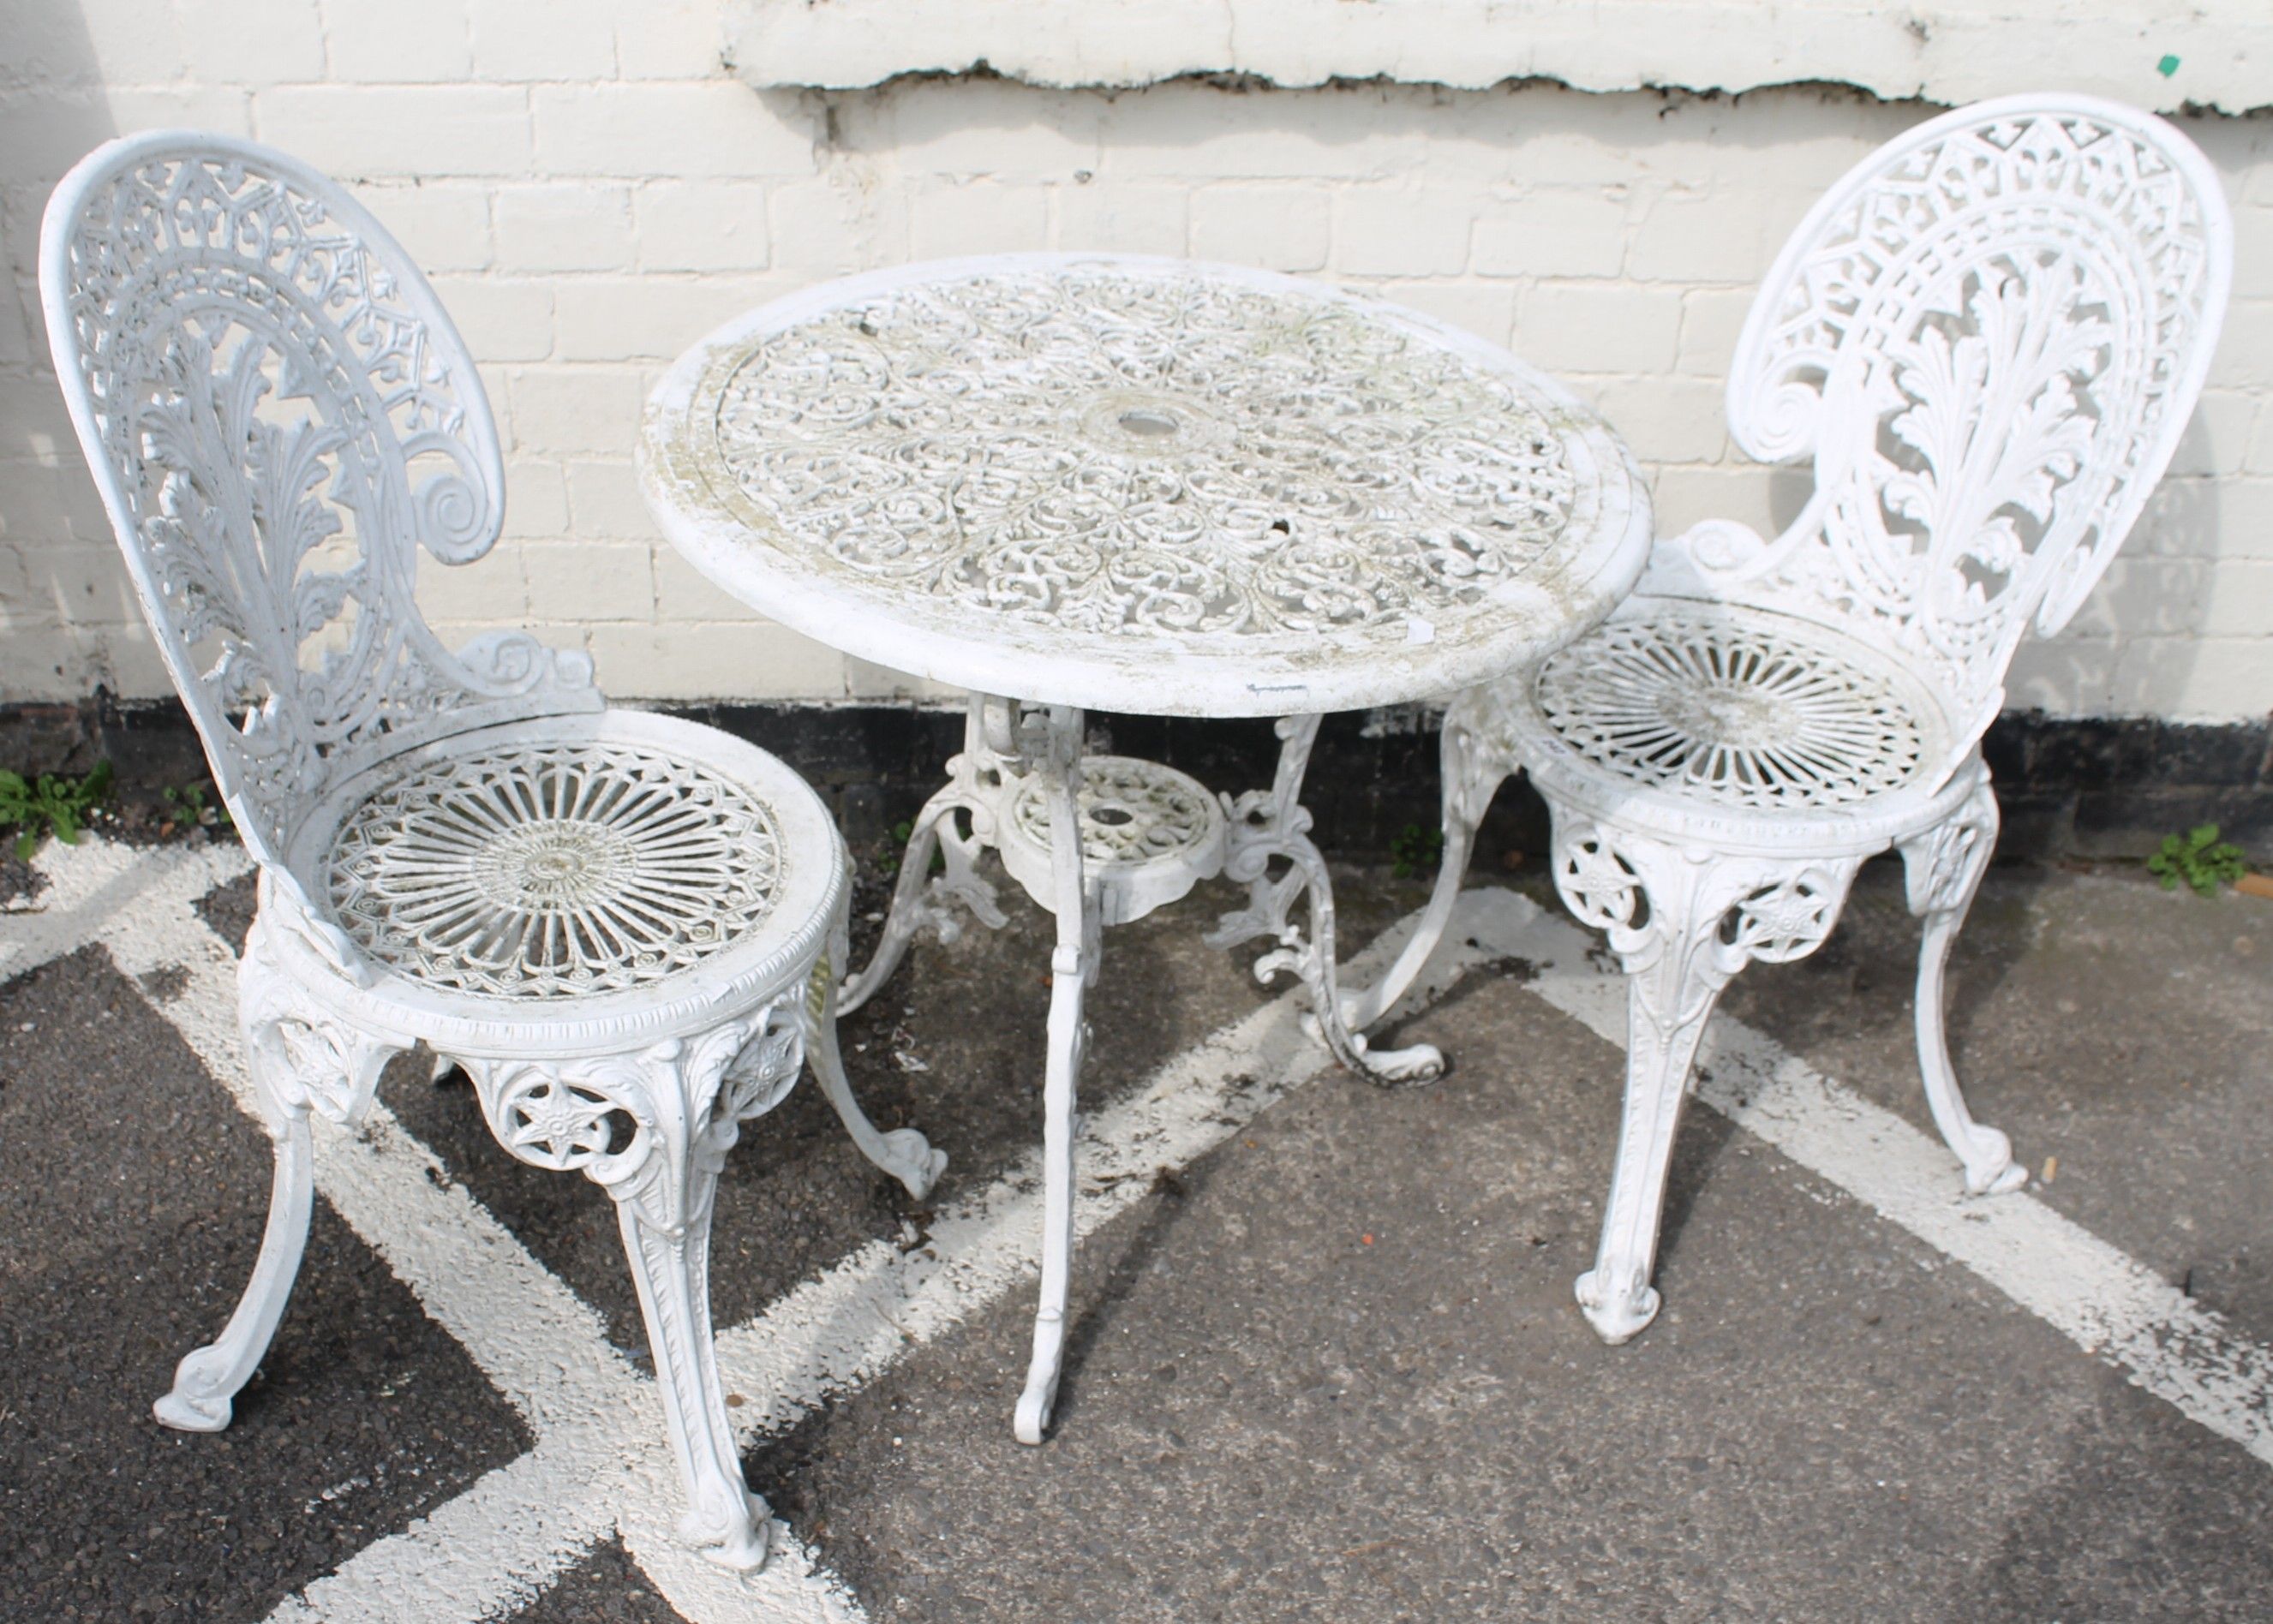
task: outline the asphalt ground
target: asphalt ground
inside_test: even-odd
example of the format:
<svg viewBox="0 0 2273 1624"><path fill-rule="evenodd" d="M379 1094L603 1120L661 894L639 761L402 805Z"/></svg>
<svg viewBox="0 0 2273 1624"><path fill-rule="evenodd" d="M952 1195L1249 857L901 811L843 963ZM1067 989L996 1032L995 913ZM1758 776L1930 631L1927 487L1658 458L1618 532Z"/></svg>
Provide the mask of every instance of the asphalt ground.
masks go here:
<svg viewBox="0 0 2273 1624"><path fill-rule="evenodd" d="M1294 999L1197 939L1235 893L1215 886L1107 939L1084 1102L1091 1138L1068 1371L1051 1442L1024 1449L1009 1433L1033 1307L1027 1274L1050 922L1014 896L1009 929L919 943L893 984L844 1028L852 1081L881 1126L919 1125L954 1162L921 1208L859 1159L810 1087L744 1134L718 1200L713 1297L749 1476L790 1530L762 1581L731 1580L656 1533L658 1423L637 1313L605 1197L582 1179L523 1168L494 1148L463 1082L434 1083L415 1056L389 1072L376 1128L326 1138L314 1231L289 1315L227 1433L180 1435L148 1416L178 1357L217 1329L244 1283L266 1205L267 1144L233 1093L224 970L251 902L240 871L100 844L41 854L44 887L0 919L0 1617L32 1619L1326 1620L1563 1618L2254 1619L2273 1616L2273 1204L2267 1201L2273 903L2166 894L2134 874L1993 870L1953 965L1952 1038L1977 1115L2007 1130L2036 1176L2023 1195L1969 1203L1945 1153L1892 1195L1872 1180L1929 1133L1909 1045L1916 931L1891 864L1867 868L1839 932L1810 961L1746 969L1722 1004L1722 1035L1774 1043L1770 1067L1717 1049L1679 1139L1659 1274L1666 1312L1624 1349L1596 1343L1569 1295L1590 1257L1615 1135L1623 1058L1598 995L1614 990L1533 875L1490 876L1466 962L1397 1035L1442 1044L1454 1066L1434 1089L1388 1094L1321 1065L1300 1035ZM598 1444L571 1440L514 1351L556 1298L564 1360L597 1416ZM1420 904L1419 883L1356 870L1339 877L1346 954ZM2166 1316L2117 1335L2087 1312L2130 1282L2159 1291ZM1829 1111L1766 1099L1828 1078Z"/></svg>

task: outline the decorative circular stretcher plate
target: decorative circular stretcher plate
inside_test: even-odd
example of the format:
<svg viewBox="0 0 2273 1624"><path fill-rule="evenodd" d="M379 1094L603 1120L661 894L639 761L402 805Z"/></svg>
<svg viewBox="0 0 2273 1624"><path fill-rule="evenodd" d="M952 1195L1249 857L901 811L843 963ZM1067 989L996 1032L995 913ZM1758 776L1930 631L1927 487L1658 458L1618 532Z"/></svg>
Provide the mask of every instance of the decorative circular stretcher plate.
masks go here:
<svg viewBox="0 0 2273 1624"><path fill-rule="evenodd" d="M1185 862L1222 845L1226 818L1219 804L1189 775L1146 760L1118 756L1090 756L1084 759L1077 799L1084 862L1105 868L1127 868L1155 861ZM1030 776L1019 786L1009 812L1020 835L1038 852L1048 852L1052 842L1047 790L1039 776Z"/></svg>
<svg viewBox="0 0 2273 1624"><path fill-rule="evenodd" d="M1021 698L1157 714L1283 715L1412 699L1497 675L1604 614L1639 571L1647 541L1647 507L1629 460L1601 423L1557 386L1493 347L1407 311L1287 278L1170 260L1014 256L916 267L843 281L755 312L684 355L650 404L641 456L649 497L677 545L737 597L826 641L894 668Z"/></svg>
<svg viewBox="0 0 2273 1624"><path fill-rule="evenodd" d="M470 757L418 760L410 771L386 777L349 812L334 842L327 879L339 924L372 957L409 979L437 989L501 999L554 999L621 992L657 983L745 939L771 912L782 879L783 848L772 812L745 786L658 752L623 743L526 745Z"/></svg>

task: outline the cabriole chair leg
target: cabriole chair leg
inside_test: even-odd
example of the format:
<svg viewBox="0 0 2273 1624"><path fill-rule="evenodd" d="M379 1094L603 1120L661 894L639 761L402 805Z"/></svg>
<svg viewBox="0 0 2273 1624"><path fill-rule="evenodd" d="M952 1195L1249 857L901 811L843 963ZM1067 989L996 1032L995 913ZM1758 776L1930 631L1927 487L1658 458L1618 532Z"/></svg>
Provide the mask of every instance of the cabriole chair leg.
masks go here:
<svg viewBox="0 0 2273 1624"><path fill-rule="evenodd" d="M709 1125L694 1134L676 1168L609 1186L636 1286L674 1448L686 1489L688 1508L679 1526L680 1537L729 1569L754 1572L767 1560L770 1513L765 1501L747 1489L716 1366L709 1291L709 1234L716 1183L734 1129L729 1118L723 1134Z"/></svg>
<svg viewBox="0 0 2273 1624"><path fill-rule="evenodd" d="M709 1232L717 1178L743 1119L762 1114L785 1096L802 1066L809 994L802 986L761 1012L688 1039L666 1039L632 1053L553 1062L467 1059L485 1118L502 1147L521 1161L557 1171L581 1170L611 1195L639 1297L671 1440L688 1499L680 1537L726 1568L754 1572L766 1561L770 1512L746 1485L716 1368L709 1295Z"/></svg>
<svg viewBox="0 0 2273 1624"><path fill-rule="evenodd" d="M300 1267L311 1215L313 1186L311 1109L352 1127L368 1110L381 1067L395 1049L324 1021L296 1001L266 954L258 923L239 966L239 1025L247 1064L274 1149L272 1202L251 1278L220 1336L180 1360L172 1387L153 1407L158 1421L178 1431L218 1432L232 1419L234 1397L255 1373L281 1319Z"/></svg>
<svg viewBox="0 0 2273 1624"><path fill-rule="evenodd" d="M1594 1267L1577 1281L1574 1294L1599 1336L1615 1346L1639 1334L1657 1314L1662 1298L1651 1283L1670 1158L1699 1043L1722 988L1750 961L1789 962L1815 950L1836 922L1860 857L1782 861L1678 847L1555 809L1555 868L1558 890L1581 921L1606 932L1626 974L1629 1002L1627 1081L1615 1169Z"/></svg>
<svg viewBox="0 0 2273 1624"><path fill-rule="evenodd" d="M1715 950L1725 904L1714 908L1710 867L1663 853L1676 868L1700 870L1646 889L1647 932L1617 948L1628 986L1628 1051L1623 1111L1612 1178L1594 1268L1575 1282L1575 1297L1597 1335L1609 1345L1623 1343L1648 1325L1661 1308L1661 1297L1651 1283L1670 1158L1699 1041L1722 990L1738 967Z"/></svg>
<svg viewBox="0 0 2273 1624"><path fill-rule="evenodd" d="M1929 1106L1939 1131L1965 1168L1965 1190L1974 1195L2007 1193L2026 1183L2028 1169L2014 1162L2010 1141L2002 1131L1973 1121L1950 1058L1947 1039L1945 974L1948 957L1988 866L1999 827L1998 805L1984 775L1954 816L1924 834L1902 843L1910 909L1924 920L1915 1009L1919 1063Z"/></svg>
<svg viewBox="0 0 2273 1624"><path fill-rule="evenodd" d="M178 1363L172 1388L153 1405L158 1421L182 1431L219 1432L233 1418L233 1398L251 1377L269 1346L286 1306L299 1269L311 1220L313 1186L311 1138L308 1106L285 1104L266 1078L267 1066L256 1059L251 1067L274 1153L272 1201L252 1276L224 1329L214 1343L195 1349Z"/></svg>

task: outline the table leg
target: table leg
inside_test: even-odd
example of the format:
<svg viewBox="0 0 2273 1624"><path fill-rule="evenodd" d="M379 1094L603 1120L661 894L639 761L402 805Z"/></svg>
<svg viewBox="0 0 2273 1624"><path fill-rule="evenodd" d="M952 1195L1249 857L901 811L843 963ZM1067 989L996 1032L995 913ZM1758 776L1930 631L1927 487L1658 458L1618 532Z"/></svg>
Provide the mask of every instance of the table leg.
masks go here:
<svg viewBox="0 0 2273 1624"><path fill-rule="evenodd" d="M1045 1201L1040 1290L1031 1363L1015 1416L1015 1436L1027 1445L1041 1443L1050 1419L1061 1367L1073 1233L1073 1163L1076 1089L1089 1035L1083 1014L1085 992L1096 972L1101 939L1101 914L1095 881L1085 874L1077 805L1084 717L1078 709L1054 706L1048 711L1042 748L1032 752L1034 768L1044 780L1050 814L1057 941L1053 958L1045 1091Z"/></svg>
<svg viewBox="0 0 2273 1624"><path fill-rule="evenodd" d="M936 924L949 940L955 929L952 916L932 893L961 900L987 927L1000 929L1006 922L994 887L976 872L976 859L993 839L994 809L982 779L999 776L999 763L984 736L986 696L974 696L966 726L966 748L948 763L949 783L929 799L915 820L900 863L889 911L881 937L866 964L841 986L836 1013L845 1016L859 1009L893 973L914 937L927 924ZM944 857L944 872L934 885L928 872L935 852ZM965 836L956 821L958 812L971 820L971 833Z"/></svg>
<svg viewBox="0 0 2273 1624"><path fill-rule="evenodd" d="M1255 965L1257 979L1267 983L1283 970L1293 970L1304 980L1320 1035L1340 1064L1384 1086L1399 1087L1433 1081L1443 1072L1443 1055L1430 1044L1372 1053L1362 1034L1350 1030L1339 993L1334 936L1334 905L1324 859L1307 833L1313 819L1299 804L1301 788L1321 718L1312 715L1280 719L1276 727L1282 746L1273 785L1269 791L1249 791L1227 804L1232 820L1225 874L1250 887L1249 907L1224 916L1219 927L1206 938L1210 945L1227 948L1258 937L1272 937L1280 944ZM1298 900L1307 900L1308 932L1290 922L1290 915ZM1286 865L1276 876L1271 870L1275 861Z"/></svg>

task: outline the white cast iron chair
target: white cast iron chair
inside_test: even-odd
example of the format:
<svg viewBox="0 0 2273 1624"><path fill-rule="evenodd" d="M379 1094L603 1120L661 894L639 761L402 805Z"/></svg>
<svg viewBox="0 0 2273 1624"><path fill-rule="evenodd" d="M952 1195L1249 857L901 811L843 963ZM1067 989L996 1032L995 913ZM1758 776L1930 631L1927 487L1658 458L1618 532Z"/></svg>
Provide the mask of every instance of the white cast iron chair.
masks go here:
<svg viewBox="0 0 2273 1624"><path fill-rule="evenodd" d="M1635 594L1605 625L1526 673L1457 698L1443 729L1445 849L1425 925L1382 984L1348 1005L1353 1029L1376 1022L1415 976L1451 911L1478 822L1504 778L1527 769L1551 809L1557 888L1581 921L1607 932L1629 979L1629 1057L1624 1119L1597 1260L1576 1293L1595 1330L1614 1344L1640 1331L1660 1307L1651 1275L1670 1149L1699 1039L1721 990L1746 962L1804 957L1827 936L1863 860L1898 846L1924 932L1915 1007L1921 1066L1933 1118L1977 1194L2023 1183L2005 1134L1971 1120L1951 1066L1944 1029L1943 969L1995 843L1999 813L1979 751L2014 648L2030 624L2049 635L2067 624L2105 568L2168 463L2202 387L2229 292L2232 226L2217 176L2198 150L2165 122L2120 105L2075 96L2031 95L1984 102L1932 119L1872 154L1812 208L1774 265L1739 338L1726 397L1733 439L1761 461L1812 460L1815 490L1798 518L1774 541L1718 520L1661 543Z"/></svg>
<svg viewBox="0 0 2273 1624"><path fill-rule="evenodd" d="M420 1042L464 1066L502 1146L533 1165L583 1171L614 1198L691 1506L681 1533L730 1567L754 1569L766 1557L769 1511L746 1486L714 1363L707 1246L716 1180L740 1123L773 1107L808 1059L861 1150L921 1197L945 1163L912 1129L879 1134L851 1097L835 1042L836 979L844 961L848 856L821 802L780 761L729 736L676 720L605 707L586 659L509 632L446 650L414 605L417 548L450 565L480 558L499 535L505 490L497 435L479 378L454 328L414 263L367 212L321 175L271 150L197 132L161 131L106 144L64 178L45 213L41 297L63 390L154 632L259 876L259 907L240 968L240 1029L275 1147L274 1202L250 1287L217 1342L188 1354L156 1413L169 1426L217 1431L273 1337L297 1268L311 1213L311 1110L350 1125L368 1108L384 1061Z"/></svg>

